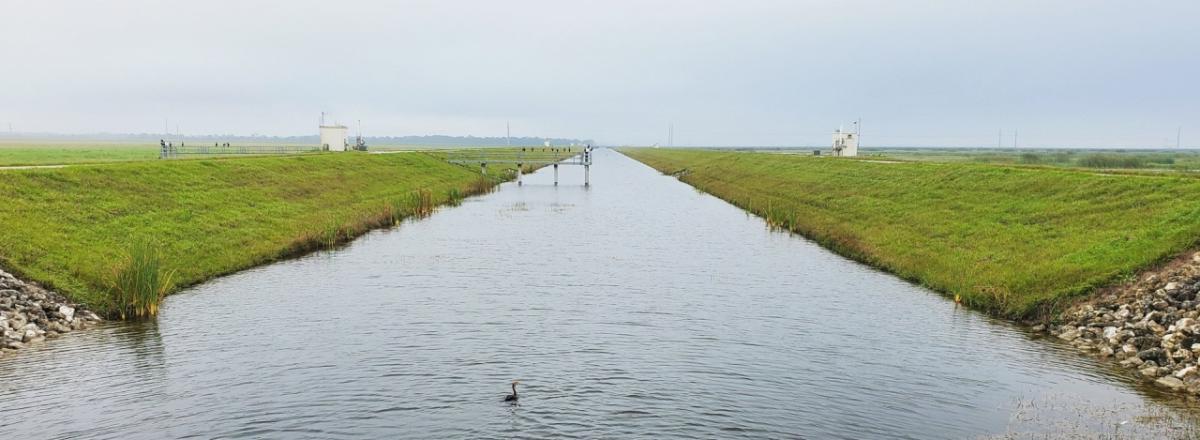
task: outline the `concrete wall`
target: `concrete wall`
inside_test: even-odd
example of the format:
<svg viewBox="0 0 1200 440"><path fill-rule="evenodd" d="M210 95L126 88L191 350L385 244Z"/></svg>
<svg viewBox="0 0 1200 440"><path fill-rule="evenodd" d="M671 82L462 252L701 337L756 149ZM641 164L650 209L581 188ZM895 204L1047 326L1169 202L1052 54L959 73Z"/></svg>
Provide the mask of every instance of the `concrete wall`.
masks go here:
<svg viewBox="0 0 1200 440"><path fill-rule="evenodd" d="M320 126L320 142L323 147L327 147L329 151L346 151L346 141L348 128L344 126L337 125L335 126Z"/></svg>

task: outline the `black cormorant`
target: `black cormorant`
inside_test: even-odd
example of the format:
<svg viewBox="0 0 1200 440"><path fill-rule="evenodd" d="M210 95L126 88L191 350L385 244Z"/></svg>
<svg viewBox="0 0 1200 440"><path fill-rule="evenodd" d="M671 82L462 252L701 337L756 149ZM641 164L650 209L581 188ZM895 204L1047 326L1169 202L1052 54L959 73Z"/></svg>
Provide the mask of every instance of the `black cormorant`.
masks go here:
<svg viewBox="0 0 1200 440"><path fill-rule="evenodd" d="M505 396L504 401L509 402L514 402L518 400L518 396L517 392L516 387L519 381L512 381L512 390L513 390L512 394Z"/></svg>

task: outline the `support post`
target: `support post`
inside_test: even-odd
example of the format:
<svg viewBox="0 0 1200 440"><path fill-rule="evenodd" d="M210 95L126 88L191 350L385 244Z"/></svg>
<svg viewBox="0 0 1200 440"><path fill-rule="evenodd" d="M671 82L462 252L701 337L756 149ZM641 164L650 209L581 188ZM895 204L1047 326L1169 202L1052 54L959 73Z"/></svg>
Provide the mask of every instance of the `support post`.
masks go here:
<svg viewBox="0 0 1200 440"><path fill-rule="evenodd" d="M481 174L483 175L487 175L487 163L485 162L481 162Z"/></svg>
<svg viewBox="0 0 1200 440"><path fill-rule="evenodd" d="M585 174L585 179L584 186L586 187L590 186L590 165L586 165L584 166Z"/></svg>
<svg viewBox="0 0 1200 440"><path fill-rule="evenodd" d="M557 163L553 165L554 171L554 185L557 186L559 180L558 175L559 177L558 170L558 165Z"/></svg>
<svg viewBox="0 0 1200 440"><path fill-rule="evenodd" d="M522 164L518 163L516 168L517 178L517 182L520 187L523 184L522 181Z"/></svg>

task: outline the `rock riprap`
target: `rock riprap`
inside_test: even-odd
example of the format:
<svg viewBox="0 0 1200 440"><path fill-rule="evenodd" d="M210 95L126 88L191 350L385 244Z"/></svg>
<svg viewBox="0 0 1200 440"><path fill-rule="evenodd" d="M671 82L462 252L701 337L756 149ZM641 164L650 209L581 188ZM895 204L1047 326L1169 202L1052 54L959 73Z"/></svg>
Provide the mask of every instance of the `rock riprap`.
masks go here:
<svg viewBox="0 0 1200 440"><path fill-rule="evenodd" d="M66 300L62 295L46 290L35 284L23 282L5 271L0 271L0 353L21 349L67 332L83 329L102 320L96 314Z"/></svg>
<svg viewBox="0 0 1200 440"><path fill-rule="evenodd" d="M1196 296L1200 288L1200 252L1187 259L1180 259L1157 270L1144 273L1137 280L1103 292L1095 299L1067 310L1061 317L1064 324L1047 328L1048 332L1082 350L1097 353L1102 357L1114 359L1122 366L1133 370L1143 379L1165 389L1200 395L1200 299Z"/></svg>

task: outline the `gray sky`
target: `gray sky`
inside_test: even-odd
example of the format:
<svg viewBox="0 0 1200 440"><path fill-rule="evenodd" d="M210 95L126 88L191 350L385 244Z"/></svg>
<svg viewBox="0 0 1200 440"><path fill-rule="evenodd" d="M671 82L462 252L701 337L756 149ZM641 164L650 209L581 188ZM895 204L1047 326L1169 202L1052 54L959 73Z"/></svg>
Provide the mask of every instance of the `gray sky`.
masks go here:
<svg viewBox="0 0 1200 440"><path fill-rule="evenodd" d="M999 128L1010 146L1013 129L1019 129L1021 146L1174 146L1177 127L1183 126L1183 145L1200 146L1200 1L1003 0L919 1L450 1L113 1L1 0L0 37L0 122L26 132L162 132L164 116L186 134L214 133L292 135L313 133L321 110L345 124L361 118L367 135L435 134L501 136L509 119L515 135L591 138L607 144L665 144L668 122L674 121L676 145L825 145L831 130L862 116L866 145L995 145Z"/></svg>

